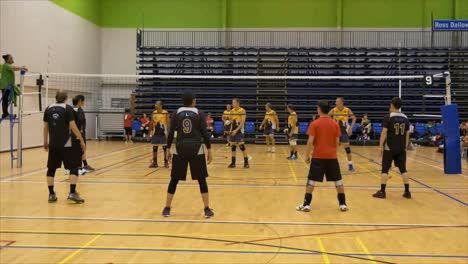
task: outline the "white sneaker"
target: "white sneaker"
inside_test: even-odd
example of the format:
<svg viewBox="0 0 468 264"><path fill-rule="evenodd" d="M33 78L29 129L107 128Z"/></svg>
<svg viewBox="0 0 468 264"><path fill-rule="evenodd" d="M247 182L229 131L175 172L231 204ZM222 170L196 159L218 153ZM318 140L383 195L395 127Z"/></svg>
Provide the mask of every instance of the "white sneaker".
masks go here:
<svg viewBox="0 0 468 264"><path fill-rule="evenodd" d="M306 212L310 212L310 207L309 205L303 206L305 205L300 205L296 207L296 210L299 211Z"/></svg>
<svg viewBox="0 0 468 264"><path fill-rule="evenodd" d="M78 172L79 175L85 175L88 171L85 169L79 169Z"/></svg>
<svg viewBox="0 0 468 264"><path fill-rule="evenodd" d="M64 172L65 175L69 175L70 174L70 170L65 169Z"/></svg>
<svg viewBox="0 0 468 264"><path fill-rule="evenodd" d="M275 147L272 147L271 149L271 153L275 153L276 151Z"/></svg>
<svg viewBox="0 0 468 264"><path fill-rule="evenodd" d="M350 209L346 206L348 205L340 205L339 207L340 211L344 212L349 210Z"/></svg>
<svg viewBox="0 0 468 264"><path fill-rule="evenodd" d="M253 159L252 156L248 155L248 161L251 161Z"/></svg>

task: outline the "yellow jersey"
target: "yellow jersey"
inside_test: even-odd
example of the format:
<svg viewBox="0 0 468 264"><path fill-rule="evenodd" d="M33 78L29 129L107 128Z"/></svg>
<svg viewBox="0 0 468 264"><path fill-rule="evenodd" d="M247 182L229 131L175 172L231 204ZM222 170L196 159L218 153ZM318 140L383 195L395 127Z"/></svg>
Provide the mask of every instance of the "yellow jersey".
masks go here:
<svg viewBox="0 0 468 264"><path fill-rule="evenodd" d="M231 115L232 109L231 111L227 110L226 109L223 113L223 120L226 121L231 119Z"/></svg>
<svg viewBox="0 0 468 264"><path fill-rule="evenodd" d="M165 135L167 130L168 125L167 122L167 118L169 114L167 110L163 110L159 113L156 109L152 114L152 127L153 135Z"/></svg>
<svg viewBox="0 0 468 264"><path fill-rule="evenodd" d="M267 111L265 116L266 122L265 129L276 129L277 124L276 123L276 112L273 110L269 110L271 111Z"/></svg>
<svg viewBox="0 0 468 264"><path fill-rule="evenodd" d="M299 132L298 122L298 118L296 112L292 112L288 117L288 128L291 129L292 129L293 125L295 125L295 127L293 131L291 132L294 134L298 134Z"/></svg>
<svg viewBox="0 0 468 264"><path fill-rule="evenodd" d="M232 122L232 130L234 130L238 128L241 124L242 118L245 117L246 113L245 108L244 110L241 106L239 109L235 109L235 108L230 111L231 118Z"/></svg>
<svg viewBox="0 0 468 264"><path fill-rule="evenodd" d="M346 127L348 124L349 119L351 115L351 111L349 108L345 107L342 107L344 108L340 110L339 108L335 107L334 107L331 112L331 117L332 115L333 120L335 120L341 128L346 128Z"/></svg>

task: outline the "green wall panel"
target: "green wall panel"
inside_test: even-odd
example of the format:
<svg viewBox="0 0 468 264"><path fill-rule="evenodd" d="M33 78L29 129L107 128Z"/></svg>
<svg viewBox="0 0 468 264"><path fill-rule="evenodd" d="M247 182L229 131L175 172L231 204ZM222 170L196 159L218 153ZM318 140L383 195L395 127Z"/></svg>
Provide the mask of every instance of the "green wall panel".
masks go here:
<svg viewBox="0 0 468 264"><path fill-rule="evenodd" d="M51 0L52 2L77 15L97 25L100 25L101 13L101 0Z"/></svg>
<svg viewBox="0 0 468 264"><path fill-rule="evenodd" d="M104 27L142 27L144 22L145 28L218 28L222 26L222 14L221 9L223 1L217 0L127 0L101 0L101 11L102 9L101 24Z"/></svg>
<svg viewBox="0 0 468 264"><path fill-rule="evenodd" d="M137 27L154 28L298 28L332 28L337 27L370 28L416 28L431 27L431 19L468 19L468 0L51 0L56 4L100 26L112 28L133 28Z"/></svg>
<svg viewBox="0 0 468 264"><path fill-rule="evenodd" d="M270 27L281 28L302 27L306 28L315 27L336 27L336 0L314 0L316 1L305 0L228 0L227 7L227 26L233 28L261 28Z"/></svg>

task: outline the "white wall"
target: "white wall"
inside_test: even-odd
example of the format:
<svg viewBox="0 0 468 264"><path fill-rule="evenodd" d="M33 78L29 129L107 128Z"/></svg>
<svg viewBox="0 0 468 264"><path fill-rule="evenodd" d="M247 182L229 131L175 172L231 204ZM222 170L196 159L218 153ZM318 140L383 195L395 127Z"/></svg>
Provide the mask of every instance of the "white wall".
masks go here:
<svg viewBox="0 0 468 264"><path fill-rule="evenodd" d="M13 53L17 65L26 65L31 72L46 72L101 73L101 31L99 27L47 0L12 0L6 1L0 0L0 54ZM41 115L28 116L28 125L24 125L24 147L30 147L42 145L42 132ZM9 132L7 122L2 122L0 129L0 152L9 148ZM94 122L91 120L89 131L94 131ZM30 98L25 98L26 103ZM19 76L16 81L19 82Z"/></svg>
<svg viewBox="0 0 468 264"><path fill-rule="evenodd" d="M101 28L101 63L102 61L101 70L102 73L113 74L136 74L136 29L125 29Z"/></svg>

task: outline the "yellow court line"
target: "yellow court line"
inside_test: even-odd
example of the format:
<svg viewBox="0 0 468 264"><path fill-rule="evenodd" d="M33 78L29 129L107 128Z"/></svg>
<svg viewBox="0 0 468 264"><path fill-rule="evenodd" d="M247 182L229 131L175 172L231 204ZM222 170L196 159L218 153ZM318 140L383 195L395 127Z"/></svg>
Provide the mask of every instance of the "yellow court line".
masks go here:
<svg viewBox="0 0 468 264"><path fill-rule="evenodd" d="M356 237L356 240L360 246L363 250L365 254L370 258L368 259L374 260L374 258L363 242L359 237ZM374 261L370 262L373 263L377 263Z"/></svg>
<svg viewBox="0 0 468 264"><path fill-rule="evenodd" d="M294 169L290 160L287 160L288 166L294 179L294 182L297 183L298 183L298 178L296 173ZM283 149L283 151L287 156L287 151Z"/></svg>
<svg viewBox="0 0 468 264"><path fill-rule="evenodd" d="M92 239L82 246L77 250L73 252L61 261L57 263L60 264L64 264L71 260L74 257L79 253L83 250L81 249L87 248L89 246L99 238L102 236L100 235L96 235L96 236L92 238Z"/></svg>
<svg viewBox="0 0 468 264"><path fill-rule="evenodd" d="M322 250L322 257L325 264L329 264L331 263L329 259L328 254L327 254L323 243L321 239L319 238L321 237L316 237L316 239L320 249L321 252Z"/></svg>

